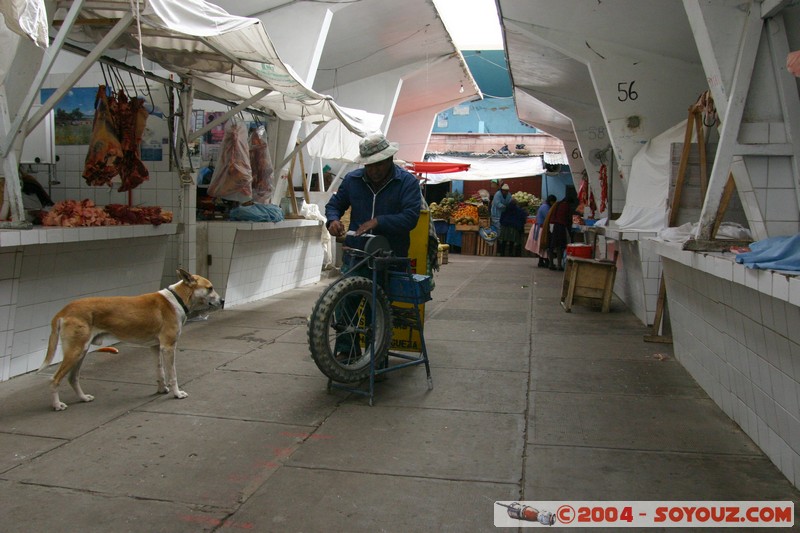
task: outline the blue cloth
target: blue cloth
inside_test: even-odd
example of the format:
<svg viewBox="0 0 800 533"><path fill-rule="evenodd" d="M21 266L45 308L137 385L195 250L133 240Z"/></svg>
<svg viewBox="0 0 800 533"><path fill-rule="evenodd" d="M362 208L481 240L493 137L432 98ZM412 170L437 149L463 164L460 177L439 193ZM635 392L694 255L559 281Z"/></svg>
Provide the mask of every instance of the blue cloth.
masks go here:
<svg viewBox="0 0 800 533"><path fill-rule="evenodd" d="M377 219L378 225L371 233L386 236L396 257L407 257L410 244L410 232L417 224L420 214L422 197L418 180L414 175L393 164L392 175L388 182L375 194L368 184L363 167L348 173L344 178L339 188L325 206L325 215L328 222L340 219L347 209L351 207L349 230L355 231L364 223L373 218ZM363 250L364 237L346 236L344 245Z"/></svg>
<svg viewBox="0 0 800 533"><path fill-rule="evenodd" d="M206 185L210 184L211 179L213 175L214 170L214 166L206 166L199 170L198 174L197 183L199 185Z"/></svg>
<svg viewBox="0 0 800 533"><path fill-rule="evenodd" d="M501 228L507 226L518 230L522 230L526 223L528 216L528 212L520 207L516 202L513 202L508 205L503 213L501 214L500 219Z"/></svg>
<svg viewBox="0 0 800 533"><path fill-rule="evenodd" d="M500 228L500 217L508 205L512 200L512 195L507 190L504 196L502 189L496 192L493 198L491 206L491 212L490 216L492 221L492 225Z"/></svg>
<svg viewBox="0 0 800 533"><path fill-rule="evenodd" d="M750 245L750 252L741 253L736 255L735 261L749 268L780 270L787 271L800 271L800 234L791 236L774 237L755 242Z"/></svg>
<svg viewBox="0 0 800 533"><path fill-rule="evenodd" d="M534 239L539 239L539 232L541 228L544 224L546 217L549 212L551 206L546 201L541 204L537 210L536 218L535 222L536 224L535 228Z"/></svg>
<svg viewBox="0 0 800 533"><path fill-rule="evenodd" d="M457 231L454 224L450 224L448 228L446 239L446 243L450 245L455 246L461 247L462 243L462 238L463 236L461 231Z"/></svg>
<svg viewBox="0 0 800 533"><path fill-rule="evenodd" d="M230 210L229 219L233 221L271 222L278 222L284 220L284 216L282 210L277 206L270 204L254 204L236 207Z"/></svg>

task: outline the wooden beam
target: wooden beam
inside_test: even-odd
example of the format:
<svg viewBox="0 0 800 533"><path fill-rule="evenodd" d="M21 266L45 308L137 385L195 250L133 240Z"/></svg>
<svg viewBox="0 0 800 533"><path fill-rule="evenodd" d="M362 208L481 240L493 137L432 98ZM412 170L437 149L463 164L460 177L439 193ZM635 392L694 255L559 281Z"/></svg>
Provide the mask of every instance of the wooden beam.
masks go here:
<svg viewBox="0 0 800 533"><path fill-rule="evenodd" d="M695 240L690 239L684 243L682 248L683 250L701 252L722 252L727 251L732 247L748 246L754 241L750 240L703 240L699 239Z"/></svg>
<svg viewBox="0 0 800 533"><path fill-rule="evenodd" d="M736 189L734 179L732 174L729 174L728 181L725 187L717 214L714 221L711 234L711 239L715 238L718 230L731 199Z"/></svg>
<svg viewBox="0 0 800 533"><path fill-rule="evenodd" d="M675 188L672 201L668 226L673 228L677 221L678 211L690 153L691 143L693 137L692 133L695 120L695 107L693 104L688 111L687 123L685 131L683 147L677 173Z"/></svg>

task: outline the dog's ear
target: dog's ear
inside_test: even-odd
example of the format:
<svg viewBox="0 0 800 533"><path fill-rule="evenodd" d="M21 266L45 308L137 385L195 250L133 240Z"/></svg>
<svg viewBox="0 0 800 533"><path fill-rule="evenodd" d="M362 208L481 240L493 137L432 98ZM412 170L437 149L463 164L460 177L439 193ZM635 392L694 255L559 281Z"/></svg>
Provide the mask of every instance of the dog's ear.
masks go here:
<svg viewBox="0 0 800 533"><path fill-rule="evenodd" d="M181 268L180 267L177 271L177 272L180 277L182 281L188 285L193 285L196 283L193 277L190 273L185 270Z"/></svg>

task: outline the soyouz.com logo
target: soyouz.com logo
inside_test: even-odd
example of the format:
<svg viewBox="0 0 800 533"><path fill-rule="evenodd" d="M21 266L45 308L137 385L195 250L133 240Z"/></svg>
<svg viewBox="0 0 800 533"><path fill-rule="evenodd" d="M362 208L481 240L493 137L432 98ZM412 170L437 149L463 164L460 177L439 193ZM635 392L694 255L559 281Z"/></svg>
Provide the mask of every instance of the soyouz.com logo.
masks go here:
<svg viewBox="0 0 800 533"><path fill-rule="evenodd" d="M612 527L616 528L639 527L685 528L690 527L741 527L745 528L762 527L786 528L794 526L794 502L734 501L496 501L494 507L494 526L499 527Z"/></svg>

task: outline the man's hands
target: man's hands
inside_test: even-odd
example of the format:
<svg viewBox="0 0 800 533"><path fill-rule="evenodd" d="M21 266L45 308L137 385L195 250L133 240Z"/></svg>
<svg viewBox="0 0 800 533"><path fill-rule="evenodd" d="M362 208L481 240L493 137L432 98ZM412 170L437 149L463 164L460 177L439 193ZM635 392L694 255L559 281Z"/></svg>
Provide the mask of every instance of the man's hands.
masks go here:
<svg viewBox="0 0 800 533"><path fill-rule="evenodd" d="M338 237L343 236L346 232L344 224L339 220L333 220L328 226L328 230L331 236Z"/></svg>
<svg viewBox="0 0 800 533"><path fill-rule="evenodd" d="M335 237L340 237L345 235L346 229L343 223L339 220L333 220L328 226L328 230L331 235ZM355 233L356 237L369 232L378 226L377 218L372 218L359 226Z"/></svg>
<svg viewBox="0 0 800 533"><path fill-rule="evenodd" d="M359 236L369 232L377 227L378 223L377 218L373 218L360 225L356 232L356 236Z"/></svg>

